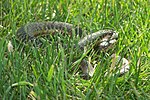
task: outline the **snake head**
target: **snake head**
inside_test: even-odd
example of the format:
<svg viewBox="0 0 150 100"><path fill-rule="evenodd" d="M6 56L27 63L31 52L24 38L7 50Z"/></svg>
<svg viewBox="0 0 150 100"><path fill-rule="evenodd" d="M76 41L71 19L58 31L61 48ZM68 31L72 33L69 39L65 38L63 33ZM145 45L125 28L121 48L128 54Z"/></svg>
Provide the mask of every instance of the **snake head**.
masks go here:
<svg viewBox="0 0 150 100"><path fill-rule="evenodd" d="M86 36L78 42L78 45L82 48L84 48L87 44L88 46L90 42L91 45L94 45L94 48L97 48L101 50L102 49L106 49L117 41L118 37L118 33L112 30L101 30L99 31L98 31L94 33L90 34Z"/></svg>
<svg viewBox="0 0 150 100"><path fill-rule="evenodd" d="M117 42L118 37L118 33L114 31L110 31L110 33L104 34L104 35L99 42L98 47L100 50L106 50L107 49Z"/></svg>

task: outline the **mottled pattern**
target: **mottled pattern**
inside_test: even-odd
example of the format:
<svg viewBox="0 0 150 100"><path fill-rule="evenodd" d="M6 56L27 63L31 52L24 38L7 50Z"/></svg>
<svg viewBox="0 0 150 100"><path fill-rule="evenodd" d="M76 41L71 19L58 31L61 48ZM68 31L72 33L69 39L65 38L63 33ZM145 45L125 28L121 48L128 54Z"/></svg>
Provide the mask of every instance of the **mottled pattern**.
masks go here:
<svg viewBox="0 0 150 100"><path fill-rule="evenodd" d="M17 33L17 37L24 42L25 41L31 40L37 37L38 36L48 34L54 35L54 34L59 32L63 34L66 33L72 36L73 30L75 34L79 34L81 37L82 33L82 29L78 27L75 27L71 24L63 22L32 22L34 23L29 23L25 25L18 29ZM96 40L98 42L95 44L98 44L99 48L108 48L106 47L110 45L110 43L108 41L115 39L117 39L118 35L115 31L111 30L102 30L98 31L94 33L92 33L86 36L78 42L78 45L82 48L89 43L95 43ZM103 41L105 42L109 45L103 46L99 44L103 44L101 43L102 41L103 43L102 38L107 37L107 41ZM88 31L83 31L86 32Z"/></svg>

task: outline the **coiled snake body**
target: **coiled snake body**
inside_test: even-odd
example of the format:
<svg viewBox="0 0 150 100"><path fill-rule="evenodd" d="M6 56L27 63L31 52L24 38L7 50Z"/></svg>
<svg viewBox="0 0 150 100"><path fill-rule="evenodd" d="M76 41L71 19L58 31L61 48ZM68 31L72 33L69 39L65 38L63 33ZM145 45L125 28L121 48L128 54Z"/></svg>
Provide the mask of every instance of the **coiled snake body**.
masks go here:
<svg viewBox="0 0 150 100"><path fill-rule="evenodd" d="M70 35L72 35L74 31L75 34L81 35L83 31L81 28L77 27L75 27L71 24L63 22L32 22L34 23L30 23L25 25L18 29L17 34L16 34L19 39L23 41L26 41L31 40L41 35L49 34L53 35L57 32L61 32L62 34L67 33ZM78 43L79 47L83 49L85 47L83 46L87 46L90 43L96 43L96 47L98 47L100 49L106 48L110 46L110 45L115 43L118 37L118 35L115 31L111 30L101 30L94 33L90 33L92 34L87 35L81 39L80 39Z"/></svg>

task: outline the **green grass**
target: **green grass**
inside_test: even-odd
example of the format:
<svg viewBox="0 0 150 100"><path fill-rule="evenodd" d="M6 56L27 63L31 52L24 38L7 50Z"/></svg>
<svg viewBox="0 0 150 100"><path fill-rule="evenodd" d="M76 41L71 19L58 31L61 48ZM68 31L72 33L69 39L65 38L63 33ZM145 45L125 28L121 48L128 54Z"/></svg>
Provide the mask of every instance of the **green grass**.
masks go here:
<svg viewBox="0 0 150 100"><path fill-rule="evenodd" d="M91 99L118 100L123 99L127 100L131 99L136 100L146 100L150 99L150 29L150 4L149 0L79 0L18 0L0 0L1 7L0 32L0 99L26 99L30 96L34 96L34 98L43 100L44 99ZM117 43L114 48L106 53L102 53L98 55L92 52L88 55L84 55L83 52L74 52L78 50L73 48L72 44L77 42L78 38L69 39L68 37L61 37L63 43L61 43L56 38L52 41L51 45L46 41L41 49L30 44L25 45L16 41L15 35L18 28L23 25L30 22L35 22L37 21L59 21L71 23L75 25L78 25L84 29L86 29L90 32L94 32L99 30L108 28L116 30L119 34L119 39ZM131 69L126 75L121 77L115 76L111 74L104 77L105 72L109 69L110 63L111 65L109 54L110 56L113 52L126 58L130 61L130 65ZM91 58L91 62L97 61L96 71L93 77L89 80L85 80L81 78L79 74L75 74L75 72L71 70L73 60L76 59L78 60L84 56L86 56L86 60ZM7 47L7 43L11 40L14 47L14 52L8 52ZM67 44L69 48L63 48L63 44ZM79 61L74 67L78 68ZM55 41L58 41L58 50Z"/></svg>

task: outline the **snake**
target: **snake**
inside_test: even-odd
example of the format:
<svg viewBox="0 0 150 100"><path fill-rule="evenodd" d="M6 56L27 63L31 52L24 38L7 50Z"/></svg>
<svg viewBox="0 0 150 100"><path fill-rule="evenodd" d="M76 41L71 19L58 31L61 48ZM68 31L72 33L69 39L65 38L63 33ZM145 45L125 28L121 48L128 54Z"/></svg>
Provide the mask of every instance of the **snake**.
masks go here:
<svg viewBox="0 0 150 100"><path fill-rule="evenodd" d="M71 37L75 32L75 35L83 36L82 35L84 31L86 35L81 38L78 42L77 44L82 51L86 46L90 46L89 44L95 45L94 46L94 48L97 48L101 50L104 49L106 49L116 42L118 38L118 33L115 31L111 29L106 29L97 31L89 34L90 33L86 30L83 30L82 28L75 26L72 24L64 22L55 22L50 21L46 22L31 22L26 24L22 26L17 30L16 35L18 39L24 42L27 41L32 40L40 36L46 35L50 35L54 36L56 33L67 34ZM84 67L81 69L84 69L83 73L87 73L87 66L85 69ZM84 66L85 63L82 63L83 67ZM85 61L84 59L83 62Z"/></svg>

